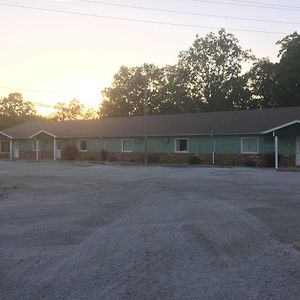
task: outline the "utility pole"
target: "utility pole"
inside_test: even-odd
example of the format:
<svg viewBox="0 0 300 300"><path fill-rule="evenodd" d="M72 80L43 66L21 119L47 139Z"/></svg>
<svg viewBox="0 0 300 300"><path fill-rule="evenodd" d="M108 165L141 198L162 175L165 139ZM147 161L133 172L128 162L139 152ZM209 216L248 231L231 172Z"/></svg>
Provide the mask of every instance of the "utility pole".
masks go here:
<svg viewBox="0 0 300 300"><path fill-rule="evenodd" d="M148 107L147 98L147 92L146 85L145 83L144 98L144 114L143 118L144 124L144 165L146 166L148 163L148 142L147 125L147 117L148 113L147 111Z"/></svg>

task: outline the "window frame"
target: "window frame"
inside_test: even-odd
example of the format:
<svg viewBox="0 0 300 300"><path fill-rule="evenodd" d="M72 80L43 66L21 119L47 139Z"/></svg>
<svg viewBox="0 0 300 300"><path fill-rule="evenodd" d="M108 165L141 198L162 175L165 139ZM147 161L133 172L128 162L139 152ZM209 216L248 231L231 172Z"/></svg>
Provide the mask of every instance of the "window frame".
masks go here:
<svg viewBox="0 0 300 300"><path fill-rule="evenodd" d="M259 137L254 137L248 136L250 137L241 137L241 154L259 154ZM257 150L258 151L244 151L243 147L245 139L246 140L248 139L254 139L256 140Z"/></svg>
<svg viewBox="0 0 300 300"><path fill-rule="evenodd" d="M10 142L5 140L1 141L0 142L0 152L1 154L5 154L10 153ZM2 144L4 143L8 143L8 151L2 151Z"/></svg>
<svg viewBox="0 0 300 300"><path fill-rule="evenodd" d="M187 138L175 138L175 146L174 144L175 148L175 153L189 153L189 139ZM181 141L179 140L186 140L187 146L186 148L188 149L185 151L183 151L177 150L177 141Z"/></svg>
<svg viewBox="0 0 300 300"><path fill-rule="evenodd" d="M133 152L133 139L131 138L123 138L122 141L122 146L121 144L122 148L122 152L129 153ZM131 143L131 150L125 150L124 147L124 141L130 141Z"/></svg>
<svg viewBox="0 0 300 300"><path fill-rule="evenodd" d="M79 152L87 152L88 150L87 151L88 147L87 148L88 144L88 141L85 139L81 139L77 141L77 147ZM86 148L84 149L81 148L81 143L84 142L86 143Z"/></svg>

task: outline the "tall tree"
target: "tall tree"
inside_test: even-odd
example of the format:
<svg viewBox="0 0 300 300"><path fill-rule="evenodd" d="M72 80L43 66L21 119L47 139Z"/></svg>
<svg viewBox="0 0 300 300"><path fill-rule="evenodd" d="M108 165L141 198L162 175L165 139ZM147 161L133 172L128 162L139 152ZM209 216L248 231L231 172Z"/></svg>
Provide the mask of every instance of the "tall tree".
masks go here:
<svg viewBox="0 0 300 300"><path fill-rule="evenodd" d="M84 105L77 100L77 99L73 98L69 103L66 103L60 102L55 105L55 111L50 117L50 119L57 120L57 121L70 120L90 119L94 119L97 117L97 113L91 108L86 109Z"/></svg>
<svg viewBox="0 0 300 300"><path fill-rule="evenodd" d="M10 127L21 123L30 120L37 118L35 108L32 102L26 101L23 100L22 94L18 93L12 93L7 96L9 97L4 97L0 102L0 127L1 129Z"/></svg>
<svg viewBox="0 0 300 300"><path fill-rule="evenodd" d="M219 110L234 109L234 104L231 95L236 92L233 92L237 79L241 76L242 70L242 63L252 60L254 58L248 50L243 50L234 36L222 29L216 34L210 33L203 38L196 38L192 46L186 51L181 52L179 56L179 67L187 71L188 76L187 80L188 82L189 92L192 97L197 99L202 110Z"/></svg>
<svg viewBox="0 0 300 300"><path fill-rule="evenodd" d="M145 65L130 68L122 66L118 72L114 77L112 85L104 90L102 93L104 99L100 107L99 115L103 117L112 116L140 115L144 113L145 102L149 113L158 113L160 110L160 104L162 101L162 95L160 92L160 87L162 86L165 79L163 69L159 68L152 64L143 64Z"/></svg>
<svg viewBox="0 0 300 300"><path fill-rule="evenodd" d="M277 106L277 98L278 88L276 80L276 76L277 66L268 59L264 58L262 59L256 60L251 69L245 75L246 82L245 86L249 91L251 95L248 102L244 102L245 106L240 108L266 108L273 107Z"/></svg>
<svg viewBox="0 0 300 300"><path fill-rule="evenodd" d="M300 105L300 36L296 31L292 34L287 36L283 39L276 43L281 46L279 53L280 61L277 66L277 74L276 79L278 82L278 106L293 106Z"/></svg>

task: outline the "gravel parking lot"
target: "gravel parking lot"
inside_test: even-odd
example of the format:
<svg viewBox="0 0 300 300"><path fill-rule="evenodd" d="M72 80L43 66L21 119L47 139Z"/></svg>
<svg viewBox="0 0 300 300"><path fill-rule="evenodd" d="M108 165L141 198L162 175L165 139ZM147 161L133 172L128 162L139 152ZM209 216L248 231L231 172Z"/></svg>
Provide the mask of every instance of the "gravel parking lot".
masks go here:
<svg viewBox="0 0 300 300"><path fill-rule="evenodd" d="M56 162L2 162L0 164L0 299L184 299L300 299L300 252L293 247L293 243L300 240L300 173L246 168L186 168L96 165L85 162L76 163Z"/></svg>

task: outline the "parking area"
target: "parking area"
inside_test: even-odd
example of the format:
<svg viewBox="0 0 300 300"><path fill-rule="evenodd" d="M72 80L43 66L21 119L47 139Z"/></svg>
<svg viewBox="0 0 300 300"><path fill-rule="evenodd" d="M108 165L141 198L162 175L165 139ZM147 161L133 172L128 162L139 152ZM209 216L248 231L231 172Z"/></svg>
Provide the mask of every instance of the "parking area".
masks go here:
<svg viewBox="0 0 300 300"><path fill-rule="evenodd" d="M213 299L300 299L300 252L293 247L293 243L300 240L300 173L250 168L209 168L199 167L189 168L97 165L84 162L15 162L1 161L0 166L0 299Z"/></svg>

